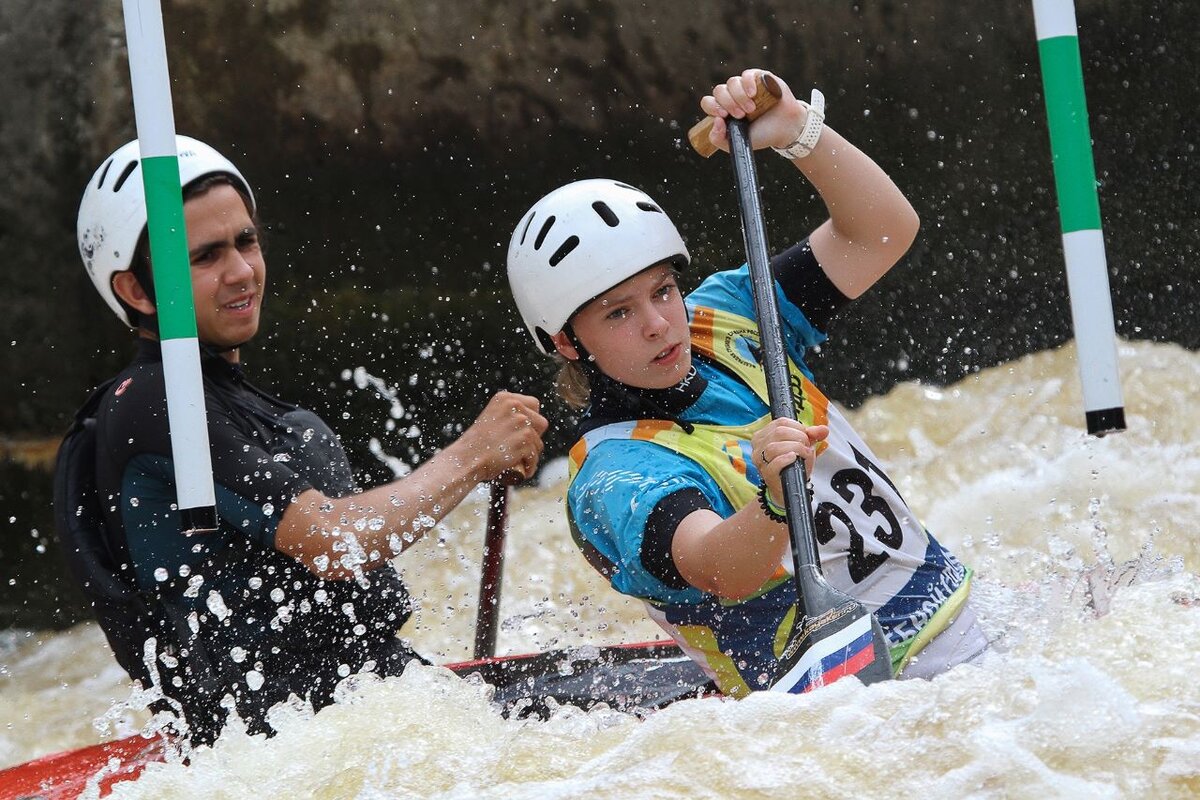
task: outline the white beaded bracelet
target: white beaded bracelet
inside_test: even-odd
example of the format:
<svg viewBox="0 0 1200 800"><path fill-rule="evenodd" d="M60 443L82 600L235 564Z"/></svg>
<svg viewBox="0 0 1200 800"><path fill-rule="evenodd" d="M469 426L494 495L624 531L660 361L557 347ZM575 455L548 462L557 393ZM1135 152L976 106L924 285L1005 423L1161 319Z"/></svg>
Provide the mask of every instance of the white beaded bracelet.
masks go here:
<svg viewBox="0 0 1200 800"><path fill-rule="evenodd" d="M783 148L771 148L778 154L789 160L795 160L808 156L816 146L824 126L825 110L825 97L819 90L814 88L811 95L811 102L805 105L808 111L805 125L795 141Z"/></svg>

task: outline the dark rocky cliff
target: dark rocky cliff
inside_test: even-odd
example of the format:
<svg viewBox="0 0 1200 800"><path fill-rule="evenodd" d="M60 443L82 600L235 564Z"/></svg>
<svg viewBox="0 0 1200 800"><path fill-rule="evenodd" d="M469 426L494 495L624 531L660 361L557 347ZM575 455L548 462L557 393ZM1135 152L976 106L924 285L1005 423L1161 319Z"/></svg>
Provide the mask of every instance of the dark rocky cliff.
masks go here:
<svg viewBox="0 0 1200 800"><path fill-rule="evenodd" d="M881 2L859 5L808 2L423 2L300 0L168 0L164 6L178 130L209 140L237 159L259 191L272 232L271 274L274 290L262 349L250 355L280 391L313 403L314 386L340 386L340 370L360 363L397 381L445 370L447 358L416 358L423 347L449 345L454 360L504 365L483 380L541 384L503 292L502 259L509 228L532 198L568 179L607 173L645 185L687 226L690 244L705 263L718 266L738 257L740 242L725 165L692 157L682 142L702 89L731 70L752 64L773 68L803 92L815 82L830 98L830 122L878 159L913 197L925 225L906 268L865 302L826 377L849 402L908 377L947 381L980 366L1060 342L1069 334L1031 10L1028 3ZM133 133L120 4L114 0L8 0L0 5L0 156L7 190L0 196L0 244L10 276L0 315L3 374L0 432L54 432L83 393L124 359L125 337L83 280L74 249L73 222L81 187L99 159ZM1194 251L1197 24L1186 3L1081 0L1078 9L1121 333L1196 343L1194 282L1175 279ZM763 167L774 239L781 243L810 229L821 210L791 175L772 164ZM472 407L473 386L459 405Z"/></svg>

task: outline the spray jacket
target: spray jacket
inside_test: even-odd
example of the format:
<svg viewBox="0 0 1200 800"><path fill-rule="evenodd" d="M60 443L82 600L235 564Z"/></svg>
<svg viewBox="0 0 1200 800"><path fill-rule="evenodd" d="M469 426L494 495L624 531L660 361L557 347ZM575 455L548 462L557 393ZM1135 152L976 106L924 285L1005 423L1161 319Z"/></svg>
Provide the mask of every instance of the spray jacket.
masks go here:
<svg viewBox="0 0 1200 800"><path fill-rule="evenodd" d="M210 739L222 726L231 699L252 730L263 729L266 709L293 694L320 707L332 701L333 687L341 677L367 668L395 675L414 655L394 635L410 614L408 594L390 565L348 581L320 579L297 560L274 549L274 535L287 504L311 486L332 497L354 492L352 473L338 438L316 414L270 397L245 381L238 366L205 352L202 363L219 526L215 533L180 534L166 412L161 353L158 343L141 338L137 357L120 375L94 392L60 449L56 480L56 515L70 565L91 599L118 660L133 678L158 687L186 712L193 737Z"/></svg>
<svg viewBox="0 0 1200 800"><path fill-rule="evenodd" d="M684 394L682 403L656 392L619 391L602 380L581 426L582 436L571 451L568 517L577 545L617 591L644 599L650 614L710 674L724 692L737 695L768 686L795 619L797 603L789 551L774 576L747 600L731 601L697 589L682 579L670 558L670 538L678 521L695 509L708 508L726 518L755 498L761 478L751 456L750 437L770 420L765 378L758 360L759 345L748 272L743 268L709 276L687 299L695 373L672 391ZM829 438L819 452L812 478L812 502L823 572L832 585L862 602L881 621L896 669L946 626L967 597L970 573L924 529L874 455L842 415L816 387L802 355L826 338L776 285L799 421L830 426ZM810 269L820 269L809 254Z"/></svg>

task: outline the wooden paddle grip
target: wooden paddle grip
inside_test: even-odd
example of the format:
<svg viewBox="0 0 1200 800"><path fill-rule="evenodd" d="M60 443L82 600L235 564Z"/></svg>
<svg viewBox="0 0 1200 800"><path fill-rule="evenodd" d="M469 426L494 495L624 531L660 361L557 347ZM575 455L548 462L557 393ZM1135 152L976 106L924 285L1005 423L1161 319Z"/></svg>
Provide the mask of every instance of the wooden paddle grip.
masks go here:
<svg viewBox="0 0 1200 800"><path fill-rule="evenodd" d="M783 91L771 73L760 72L757 79L757 89L754 97L755 109L747 115L747 119L753 121L776 105ZM692 127L688 132L689 141L698 154L706 158L711 156L719 149L710 142L709 135L713 125L714 117L707 116Z"/></svg>

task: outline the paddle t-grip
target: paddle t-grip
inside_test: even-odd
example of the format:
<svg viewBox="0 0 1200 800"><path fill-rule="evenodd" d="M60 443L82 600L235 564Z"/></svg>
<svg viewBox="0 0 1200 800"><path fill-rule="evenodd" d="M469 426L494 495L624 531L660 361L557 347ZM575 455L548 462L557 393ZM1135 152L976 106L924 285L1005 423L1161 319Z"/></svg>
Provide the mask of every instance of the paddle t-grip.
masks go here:
<svg viewBox="0 0 1200 800"><path fill-rule="evenodd" d="M766 72L760 72L757 78L757 89L754 97L755 109L747 115L747 119L753 121L776 105L782 93L782 89L774 76ZM714 117L707 116L691 127L688 132L689 141L695 150L706 159L719 150L708 138L713 125Z"/></svg>

